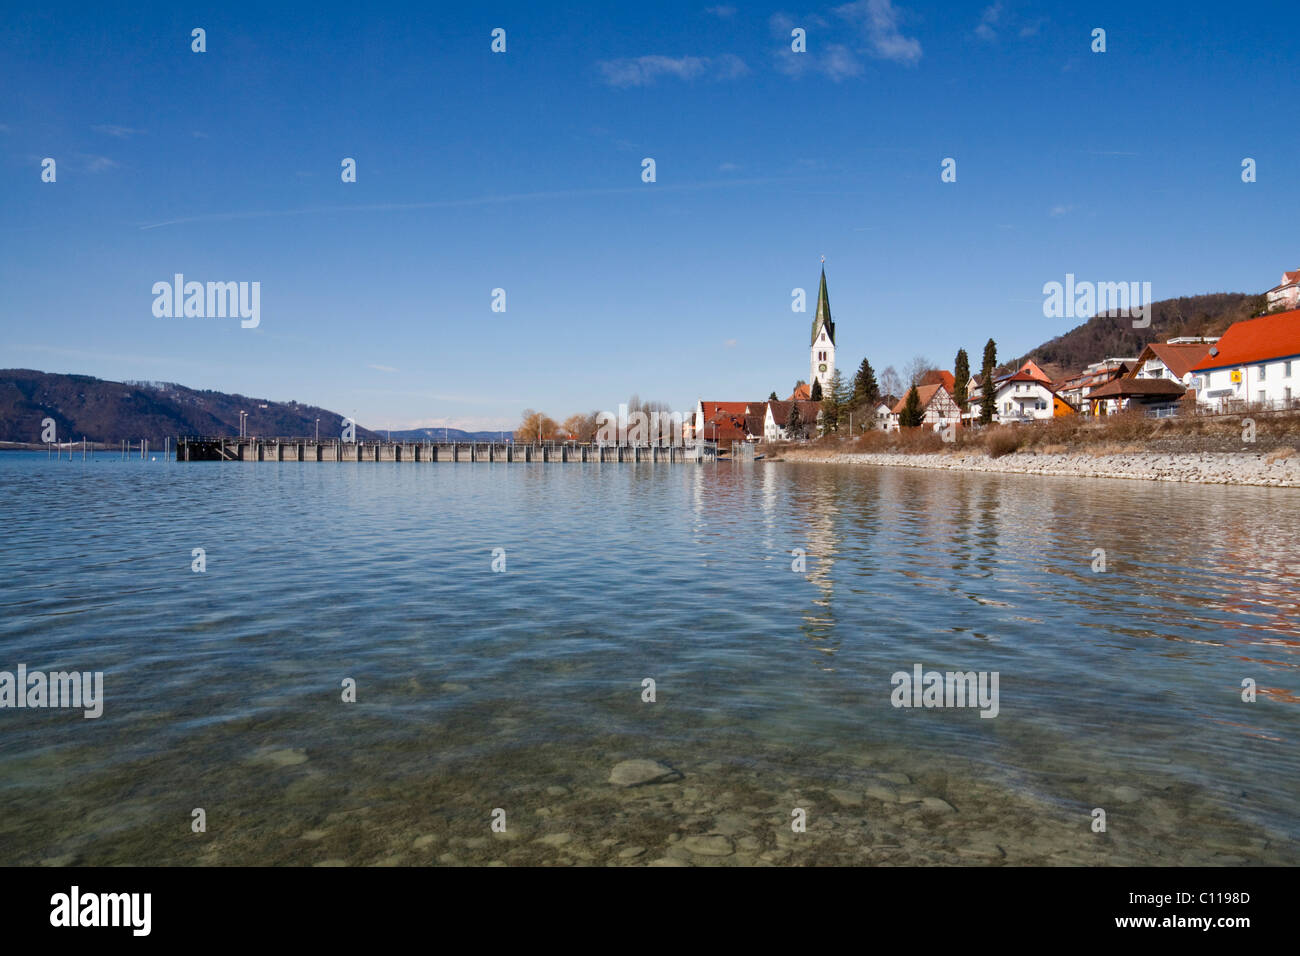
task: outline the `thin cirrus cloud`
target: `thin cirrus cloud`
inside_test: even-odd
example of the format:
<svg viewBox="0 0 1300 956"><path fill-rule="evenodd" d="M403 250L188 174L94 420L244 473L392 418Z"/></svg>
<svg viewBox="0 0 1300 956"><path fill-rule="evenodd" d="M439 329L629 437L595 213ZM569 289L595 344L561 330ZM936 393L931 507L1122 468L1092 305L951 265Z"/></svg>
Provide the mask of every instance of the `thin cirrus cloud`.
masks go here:
<svg viewBox="0 0 1300 956"><path fill-rule="evenodd" d="M689 80L700 78L715 80L734 79L749 72L748 67L740 57L730 54L713 57L651 55L602 61L597 63L597 68L604 82L611 86L622 88L650 86L662 78Z"/></svg>
<svg viewBox="0 0 1300 956"><path fill-rule="evenodd" d="M706 8L704 12L721 19L729 19L735 16L737 12L737 7L726 5L719 5Z"/></svg>
<svg viewBox="0 0 1300 956"><path fill-rule="evenodd" d="M144 131L119 125L105 124L91 126L92 131L115 137L121 139L126 139L133 135L138 135Z"/></svg>
<svg viewBox="0 0 1300 956"><path fill-rule="evenodd" d="M812 15L796 20L787 14L777 13L769 17L769 26L782 45L777 49L776 66L782 72L793 77L816 72L837 83L865 73L864 57L911 65L920 60L923 51L919 40L903 35L900 25L906 12L893 6L892 0L858 0L833 8L833 14L856 29L853 34L837 37L824 17ZM792 31L798 26L808 31L808 50L796 54L791 48Z"/></svg>
<svg viewBox="0 0 1300 956"><path fill-rule="evenodd" d="M1005 31L1014 32L1020 39L1027 39L1037 35L1044 21L1040 18L1035 20L1025 20L1014 15L1008 15L1002 2L1000 0L983 9L979 22L973 31L977 38L990 43L996 42Z"/></svg>
<svg viewBox="0 0 1300 956"><path fill-rule="evenodd" d="M83 156L84 167L87 172L93 173L97 173L118 167L119 164L114 160L108 157L102 156Z"/></svg>

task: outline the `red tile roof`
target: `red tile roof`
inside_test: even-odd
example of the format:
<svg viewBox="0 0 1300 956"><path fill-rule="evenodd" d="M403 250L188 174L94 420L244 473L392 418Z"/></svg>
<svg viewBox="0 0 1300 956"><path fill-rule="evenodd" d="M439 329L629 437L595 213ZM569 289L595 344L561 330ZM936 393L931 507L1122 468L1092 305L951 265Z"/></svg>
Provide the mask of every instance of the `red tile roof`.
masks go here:
<svg viewBox="0 0 1300 956"><path fill-rule="evenodd" d="M811 388L808 384L802 384L797 386L791 396L787 401L803 401L810 400Z"/></svg>
<svg viewBox="0 0 1300 956"><path fill-rule="evenodd" d="M931 370L924 375L917 384L922 385L942 384L950 395L954 393L955 389L955 377L952 372L944 370Z"/></svg>
<svg viewBox="0 0 1300 956"><path fill-rule="evenodd" d="M938 383L930 385L921 385L917 387L917 391L920 404L920 408L924 411L942 386ZM901 414L906 405L907 399L906 395L896 403L892 410L893 414Z"/></svg>
<svg viewBox="0 0 1300 956"><path fill-rule="evenodd" d="M1140 369L1146 360L1143 355L1149 351L1180 379L1207 355L1213 343L1188 343L1184 344L1150 343L1139 357L1134 369Z"/></svg>
<svg viewBox="0 0 1300 956"><path fill-rule="evenodd" d="M733 416L743 416L752 403L748 402L710 401L701 401L701 405L706 422L721 418L727 418Z"/></svg>
<svg viewBox="0 0 1300 956"><path fill-rule="evenodd" d="M1226 368L1300 355L1300 309L1236 322L1230 326L1215 345L1217 355L1208 355L1193 367L1193 372Z"/></svg>

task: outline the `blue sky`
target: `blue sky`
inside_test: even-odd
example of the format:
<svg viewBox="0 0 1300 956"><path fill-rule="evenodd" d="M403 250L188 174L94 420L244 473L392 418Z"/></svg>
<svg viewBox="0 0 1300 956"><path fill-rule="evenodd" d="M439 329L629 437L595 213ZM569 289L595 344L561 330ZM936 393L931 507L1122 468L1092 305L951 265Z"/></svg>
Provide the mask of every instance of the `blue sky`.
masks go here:
<svg viewBox="0 0 1300 956"><path fill-rule="evenodd" d="M319 4L269 12L260 6L140 4L128 12L53 4L8 10L0 29L0 365L162 381L324 405L372 426L512 427L526 406L557 416L615 406L633 392L685 409L698 398L761 399L807 376L809 315L791 312L791 289L814 291L824 254L842 367L903 365L918 352L949 368L958 346L977 356L989 335L1011 356L1078 324L1042 316L1043 284L1072 274L1089 281L1151 281L1154 298L1218 291L1263 291L1300 263L1296 226L1300 6L1280 3L949 3L865 0L846 4ZM193 280L261 282L261 325L244 330L236 319L154 317L152 285L178 272ZM790 52L791 26L807 30L807 53ZM340 182L342 158L357 159L357 183ZM944 157L957 159L957 183L939 181ZM191 52L191 28L206 29L207 53ZM1258 182L1241 182L1242 158L1257 160ZM42 158L57 160L57 182L41 183ZM657 182L641 182L642 158L655 158ZM1093 28L1106 29L1106 53L1090 51ZM506 29L506 53L492 53L490 32ZM506 312L492 312L492 289L506 289Z"/></svg>

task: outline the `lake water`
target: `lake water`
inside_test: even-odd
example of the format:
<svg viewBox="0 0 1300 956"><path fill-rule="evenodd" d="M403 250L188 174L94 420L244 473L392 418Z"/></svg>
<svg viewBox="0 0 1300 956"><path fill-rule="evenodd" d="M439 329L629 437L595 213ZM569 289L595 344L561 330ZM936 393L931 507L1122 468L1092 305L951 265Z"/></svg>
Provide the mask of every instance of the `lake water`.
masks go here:
<svg viewBox="0 0 1300 956"><path fill-rule="evenodd" d="M98 720L71 709L0 709L0 863L153 864L1289 864L1299 863L1300 809L1300 494L1293 490L920 471L774 462L701 464L185 464L0 454L0 669L103 671L105 701ZM891 674L923 669L998 673L998 716L967 708L894 708ZM675 775L627 789L608 781L624 760L658 761ZM192 571L192 549L205 549L206 571ZM356 703L343 702L345 678L356 681ZM206 832L193 832L194 809L204 809ZM1241 700L1248 677L1259 699Z"/></svg>

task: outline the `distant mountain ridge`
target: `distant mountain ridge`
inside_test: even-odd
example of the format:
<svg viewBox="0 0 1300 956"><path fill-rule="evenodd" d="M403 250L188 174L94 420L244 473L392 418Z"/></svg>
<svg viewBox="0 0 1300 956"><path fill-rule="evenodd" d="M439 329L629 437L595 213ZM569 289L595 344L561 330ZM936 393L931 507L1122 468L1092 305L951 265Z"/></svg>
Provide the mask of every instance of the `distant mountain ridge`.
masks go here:
<svg viewBox="0 0 1300 956"><path fill-rule="evenodd" d="M338 437L344 415L320 407L189 388L174 383L106 381L86 375L51 373L27 369L0 369L0 442L41 442L42 419L54 419L57 441L81 440L111 443L146 440L160 448L165 438L181 435L236 436L239 432L239 411L248 411L246 434L267 437L313 437L319 417L321 437ZM378 440L378 432L357 426L357 440Z"/></svg>
<svg viewBox="0 0 1300 956"><path fill-rule="evenodd" d="M503 435L505 440L512 440L514 430L510 429L487 431L466 431L454 428L434 427L390 431L392 440L411 441L501 441ZM386 429L378 431L382 437L387 438L390 432Z"/></svg>

